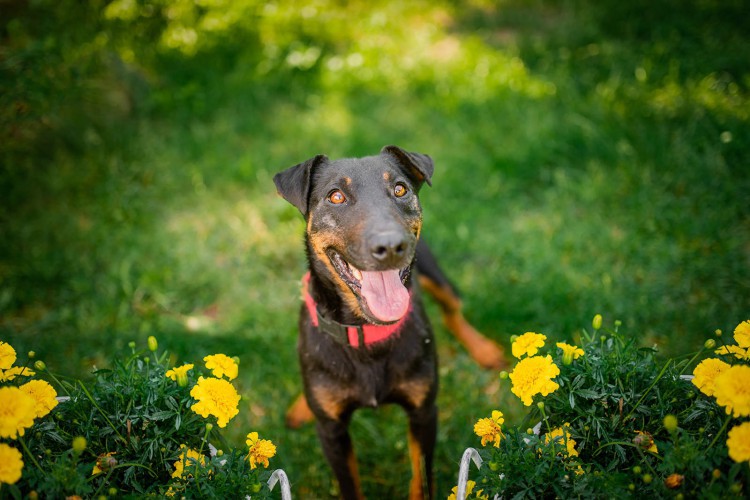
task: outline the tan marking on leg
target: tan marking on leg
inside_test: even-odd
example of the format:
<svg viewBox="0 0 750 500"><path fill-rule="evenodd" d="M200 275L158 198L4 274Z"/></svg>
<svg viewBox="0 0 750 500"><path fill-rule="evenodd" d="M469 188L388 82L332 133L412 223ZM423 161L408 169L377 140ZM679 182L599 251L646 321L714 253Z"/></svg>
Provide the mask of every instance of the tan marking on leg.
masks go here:
<svg viewBox="0 0 750 500"><path fill-rule="evenodd" d="M413 408L421 407L429 393L432 387L431 381L427 380L418 380L407 380L400 383L397 387L398 393L404 397Z"/></svg>
<svg viewBox="0 0 750 500"><path fill-rule="evenodd" d="M442 287L428 278L420 275L419 280L420 284L425 291L434 297L440 306L442 311L443 320L447 328L461 344L465 347L472 358L481 366L488 369L501 369L507 365L503 349L496 343L479 332L467 321L462 312L462 305L460 299L447 287Z"/></svg>
<svg viewBox="0 0 750 500"><path fill-rule="evenodd" d="M358 469L358 465L356 457L353 448L352 448L347 458L347 466L354 483L358 499L363 499L365 498L361 490L361 481Z"/></svg>
<svg viewBox="0 0 750 500"><path fill-rule="evenodd" d="M317 404L328 417L338 421L341 415L346 408L352 396L351 391L344 388L319 385L312 387L313 398Z"/></svg>
<svg viewBox="0 0 750 500"><path fill-rule="evenodd" d="M410 500L423 500L425 497L424 472L424 467L423 456L420 444L410 431L408 434L408 447L412 473L412 477L410 482L409 497Z"/></svg>
<svg viewBox="0 0 750 500"><path fill-rule="evenodd" d="M285 420L288 428L297 429L305 424L314 421L315 418L308 404L304 394L300 394L289 408L287 411Z"/></svg>

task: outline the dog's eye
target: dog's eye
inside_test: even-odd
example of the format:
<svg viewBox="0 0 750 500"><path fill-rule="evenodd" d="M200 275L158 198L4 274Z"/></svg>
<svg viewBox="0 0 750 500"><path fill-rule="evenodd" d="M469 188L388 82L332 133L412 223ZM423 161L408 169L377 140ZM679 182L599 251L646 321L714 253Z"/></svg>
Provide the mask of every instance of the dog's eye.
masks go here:
<svg viewBox="0 0 750 500"><path fill-rule="evenodd" d="M344 203L347 200L344 194L339 190L335 190L328 194L328 201L336 205Z"/></svg>
<svg viewBox="0 0 750 500"><path fill-rule="evenodd" d="M404 196L407 194L408 190L404 184L400 183L399 183L395 185L394 190L394 195L399 198Z"/></svg>

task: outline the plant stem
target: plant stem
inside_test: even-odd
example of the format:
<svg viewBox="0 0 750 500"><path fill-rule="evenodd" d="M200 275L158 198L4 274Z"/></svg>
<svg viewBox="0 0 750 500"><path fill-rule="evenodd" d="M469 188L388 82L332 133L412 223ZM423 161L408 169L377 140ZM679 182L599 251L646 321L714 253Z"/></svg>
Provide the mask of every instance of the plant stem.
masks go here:
<svg viewBox="0 0 750 500"><path fill-rule="evenodd" d="M731 414L726 417L727 418L707 449L708 450L710 450L714 445L717 441L718 439L724 432L728 426L729 423L732 419L733 418Z"/></svg>
<svg viewBox="0 0 750 500"><path fill-rule="evenodd" d="M44 473L44 471L39 464L34 456L30 451L27 446L24 440L24 439L19 436L18 440L21 444L22 447L31 460L40 472Z"/></svg>
<svg viewBox="0 0 750 500"><path fill-rule="evenodd" d="M673 359L669 359L665 364L660 372L640 398L628 414L622 421L623 422L627 421L640 404L645 398L653 388L656 384L663 376Z"/></svg>
<svg viewBox="0 0 750 500"><path fill-rule="evenodd" d="M704 352L705 348L703 346L689 361L683 368L678 375L678 376L683 375L685 371L688 367L692 365L692 364L698 357L700 355Z"/></svg>
<svg viewBox="0 0 750 500"><path fill-rule="evenodd" d="M122 436L106 414L97 403L96 401L82 382L79 381L79 385L91 402L97 409L120 439L125 443L129 442Z"/></svg>

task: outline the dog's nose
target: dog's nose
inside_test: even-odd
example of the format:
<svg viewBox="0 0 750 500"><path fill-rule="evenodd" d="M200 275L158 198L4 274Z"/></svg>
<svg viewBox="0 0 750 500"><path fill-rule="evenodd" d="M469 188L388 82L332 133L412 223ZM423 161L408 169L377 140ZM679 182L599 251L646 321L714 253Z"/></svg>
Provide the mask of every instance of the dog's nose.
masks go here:
<svg viewBox="0 0 750 500"><path fill-rule="evenodd" d="M382 264L388 266L399 267L404 265L403 259L408 255L411 247L410 242L401 234L394 232L384 232L376 235L371 238L371 255Z"/></svg>

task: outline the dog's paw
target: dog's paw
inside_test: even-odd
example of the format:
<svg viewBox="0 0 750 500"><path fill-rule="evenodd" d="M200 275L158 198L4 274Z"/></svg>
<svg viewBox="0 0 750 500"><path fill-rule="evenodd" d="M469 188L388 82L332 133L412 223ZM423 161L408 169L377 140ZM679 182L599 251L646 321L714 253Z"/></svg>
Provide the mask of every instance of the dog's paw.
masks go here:
<svg viewBox="0 0 750 500"><path fill-rule="evenodd" d="M315 418L305 398L304 394L300 394L286 412L285 422L287 427L293 429L297 429L308 423L313 422Z"/></svg>

